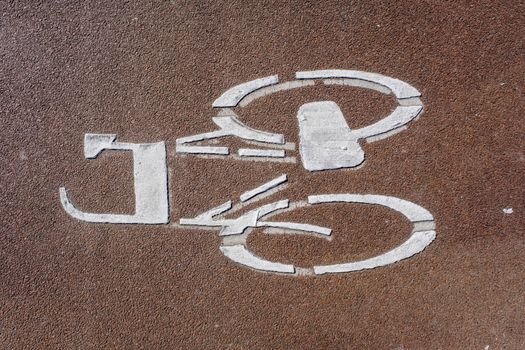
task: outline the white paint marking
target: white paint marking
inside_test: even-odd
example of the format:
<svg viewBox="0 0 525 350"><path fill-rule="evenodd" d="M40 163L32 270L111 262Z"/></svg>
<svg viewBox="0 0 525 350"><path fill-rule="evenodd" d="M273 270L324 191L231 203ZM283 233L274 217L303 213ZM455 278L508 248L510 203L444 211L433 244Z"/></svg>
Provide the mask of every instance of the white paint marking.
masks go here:
<svg viewBox="0 0 525 350"><path fill-rule="evenodd" d="M272 213L280 210L289 207L290 201L286 199L280 201L264 205L256 209L258 212L258 218L269 217L273 215ZM284 185L276 187L270 191L266 192L262 195L257 196L254 200L250 200L245 202L239 202L233 206L231 210L228 214L232 214L255 202L273 194L281 190L286 187L286 183Z"/></svg>
<svg viewBox="0 0 525 350"><path fill-rule="evenodd" d="M409 219L411 222L426 221L434 221L432 214L424 208L414 203L394 197L379 195L373 195L365 194L367 195L355 194L327 194L325 195L316 195L308 197L308 203L313 204L343 202L353 203L374 204L385 206L399 212Z"/></svg>
<svg viewBox="0 0 525 350"><path fill-rule="evenodd" d="M257 221L257 227L266 227L277 228L290 229L296 231L312 232L315 233L326 236L330 236L332 231L330 228L323 227L309 224L289 222L281 222L261 221Z"/></svg>
<svg viewBox="0 0 525 350"><path fill-rule="evenodd" d="M228 136L228 133L224 130L215 130L217 131L208 132L200 134L179 138L175 141L177 145L182 145L188 143L196 142L200 141L209 140L226 136Z"/></svg>
<svg viewBox="0 0 525 350"><path fill-rule="evenodd" d="M254 129L249 127L244 124L238 119L236 115L231 115L229 116L220 116L213 118L214 123L218 125L224 132L231 136L236 136L242 139L246 140L250 140L268 143L283 144L285 143L283 134L278 134L270 133Z"/></svg>
<svg viewBox="0 0 525 350"><path fill-rule="evenodd" d="M400 80L375 73L351 70L319 70L315 71L296 72L296 79L317 79L340 78L358 79L375 83L382 85L391 90L398 99L414 97L417 97L421 95L419 91L409 84Z"/></svg>
<svg viewBox="0 0 525 350"><path fill-rule="evenodd" d="M422 106L398 106L390 115L371 125L358 129L352 131L352 136L359 139L383 134L392 130L400 128L418 116L422 109Z"/></svg>
<svg viewBox="0 0 525 350"><path fill-rule="evenodd" d="M268 261L258 257L253 254L242 245L235 245L231 246L221 246L220 249L223 254L231 260L248 267L255 268L253 269L264 271L282 273L295 273L295 269L293 265L282 264Z"/></svg>
<svg viewBox="0 0 525 350"><path fill-rule="evenodd" d="M281 191L288 187L288 183L284 183L282 184L277 186L271 189L252 198L244 202L238 202L238 205L244 207L250 205L255 202L262 200L267 197L269 197L275 194L276 193Z"/></svg>
<svg viewBox="0 0 525 350"><path fill-rule="evenodd" d="M264 143L279 144L285 144L284 137L282 134L274 134L254 129L247 126L240 122L234 113L230 115L222 115L213 118L214 123L219 126L220 130L180 138L176 140L176 153L204 154L211 154L226 155L230 153L227 147L193 146L187 145L190 143L210 140L222 137L231 136L239 137L244 140L256 141ZM107 143L109 140L102 140Z"/></svg>
<svg viewBox="0 0 525 350"><path fill-rule="evenodd" d="M239 156L235 154L228 155L216 154L203 154L195 153L191 155L199 158L208 159L231 159L240 161L257 162L265 162L284 163L288 163L293 164L297 163L296 157L273 158L267 157L245 157ZM191 154L187 153L178 153L177 156L182 158L187 157Z"/></svg>
<svg viewBox="0 0 525 350"><path fill-rule="evenodd" d="M418 222L413 222L413 227L414 225L413 232L424 231L429 231L437 229L434 221L420 221Z"/></svg>
<svg viewBox="0 0 525 350"><path fill-rule="evenodd" d="M304 168L310 171L315 171L331 169L335 169L359 166L364 160L364 152L347 124L344 116L337 104L332 101L321 101L304 104L300 107L297 117L299 121L300 153Z"/></svg>
<svg viewBox="0 0 525 350"><path fill-rule="evenodd" d="M404 106L421 106L423 105L421 99L418 97L412 97L410 98L399 99L398 101L399 105Z"/></svg>
<svg viewBox="0 0 525 350"><path fill-rule="evenodd" d="M416 118L422 110L422 106L398 106L390 115L379 121L366 127L353 130L347 125L345 117L337 104L332 101L320 101L302 105L298 112L300 143L300 153L302 158L303 166L310 171L356 167L363 163L365 156L358 140L365 139L369 142L377 141L391 136L406 129L406 124Z"/></svg>
<svg viewBox="0 0 525 350"><path fill-rule="evenodd" d="M366 140L367 143L371 143L385 139L390 137L403 131L407 129L408 128L405 124L405 126L400 127L381 134L376 135L367 137Z"/></svg>
<svg viewBox="0 0 525 350"><path fill-rule="evenodd" d="M270 227L265 229L264 228L263 233L267 234L276 235L300 235L304 236L304 235L316 237L325 239L329 241L333 240L332 239L332 236L321 235L321 234L315 232L311 232L295 230L291 229L277 228Z"/></svg>
<svg viewBox="0 0 525 350"><path fill-rule="evenodd" d="M295 150L295 143L289 142L283 143L285 144L272 144L255 141L247 140L244 141L248 144L249 144L260 147L269 147L275 149L279 149L288 150L292 151Z"/></svg>
<svg viewBox="0 0 525 350"><path fill-rule="evenodd" d="M289 163L293 164L297 163L297 161L296 157L273 158L269 157L245 157L234 155L230 156L235 160L247 161L260 162L266 162L285 163Z"/></svg>
<svg viewBox="0 0 525 350"><path fill-rule="evenodd" d="M435 239L436 235L435 231L422 231L413 233L409 239L399 246L388 252L372 258L356 262L319 266L315 266L314 271L317 275L329 273L338 273L356 271L384 266L391 264L410 257L422 251Z"/></svg>
<svg viewBox="0 0 525 350"><path fill-rule="evenodd" d="M163 224L169 222L169 213L167 176L166 151L165 143L139 144L115 142L117 135L95 134L86 134L84 141L84 152L86 158L96 158L104 149L117 150L125 150L132 151L133 157L135 201L135 213L131 215L95 213L87 213L77 209L68 198L68 190L62 186L59 190L62 205L67 213L73 217L83 221L102 223L135 224Z"/></svg>
<svg viewBox="0 0 525 350"><path fill-rule="evenodd" d="M258 214L258 218L266 217L267 215L276 211L280 209L284 209L289 207L289 200L285 199L286 200L282 200L264 205L258 208L257 207Z"/></svg>
<svg viewBox="0 0 525 350"><path fill-rule="evenodd" d="M312 204L342 202L372 204L383 205L399 212L409 219L414 224L414 228L410 237L401 245L388 252L372 258L355 262L314 267L315 274L347 272L373 268L394 263L412 256L420 252L434 240L436 235L434 228L433 216L424 208L411 202L394 197L378 195L340 194L331 194L327 195L308 196L308 203Z"/></svg>
<svg viewBox="0 0 525 350"><path fill-rule="evenodd" d="M212 217L218 214L213 213L214 209L212 209L193 218L181 218L179 221L181 225L188 226L194 226L217 227L222 229L219 235L229 235L242 234L247 227L255 227L257 222L258 214L258 210L251 211L235 219L215 219ZM213 216L209 214L212 212Z"/></svg>
<svg viewBox="0 0 525 350"><path fill-rule="evenodd" d="M213 102L212 107L234 107L247 95L254 91L266 86L277 84L279 80L277 75L273 75L275 76L271 76L253 80L248 82L237 85L229 89Z"/></svg>
<svg viewBox="0 0 525 350"><path fill-rule="evenodd" d="M117 134L92 134L88 133L84 135L84 154L86 159L93 159L97 157L104 149L115 149L116 144L114 143L117 137Z"/></svg>
<svg viewBox="0 0 525 350"><path fill-rule="evenodd" d="M363 270L388 265L410 257L422 251L434 240L436 235L435 226L432 215L425 209L414 203L397 198L379 195L337 194L309 196L307 201L294 202L291 206L289 200L283 200L258 207L235 219L227 219L221 218L228 212L232 212L232 205L230 201L209 210L192 219L181 219L181 225L196 225L210 227L223 227L220 236L225 236L220 250L230 259L245 266L263 271L294 273L294 266L264 260L256 256L245 247L246 240L251 231L258 227L267 227L271 230L282 229L278 231L270 231L270 233L315 234L319 234L329 239L331 234L331 229L314 225L290 222L279 222L261 221L263 217L270 217L294 209L310 205L339 202L374 204L385 206L397 211L407 217L414 225L411 236L403 243L397 247L381 255L360 261L322 266L316 266L312 269L315 274L337 273ZM308 274L312 270L304 269L304 273ZM301 274L298 269L297 275Z"/></svg>
<svg viewBox="0 0 525 350"><path fill-rule="evenodd" d="M266 219L295 210L296 209L305 207L309 205L306 200L302 200L304 201L298 201L290 203L288 200L287 205L282 207L278 209L273 210L269 212L264 215L260 215L260 218L265 217ZM259 209L263 208L264 207L260 207Z"/></svg>
<svg viewBox="0 0 525 350"><path fill-rule="evenodd" d="M357 87L374 90L384 94L390 95L391 91L390 89L382 85L373 82L356 79L348 79L342 78L340 79L327 79L323 80L323 84L328 85L341 85L346 86Z"/></svg>
<svg viewBox="0 0 525 350"><path fill-rule="evenodd" d="M316 85L314 80L297 80L295 81L291 81L269 86L259 89L247 95L240 101L239 106L244 107L252 102L257 99L277 92L289 90L303 87Z"/></svg>
<svg viewBox="0 0 525 350"><path fill-rule="evenodd" d="M229 149L226 147L201 146L189 146L177 144L176 147L176 153L201 154L227 155L229 154Z"/></svg>
<svg viewBox="0 0 525 350"><path fill-rule="evenodd" d="M287 181L287 176L288 175L284 174L280 176L254 189L246 192L241 195L240 198L241 201L244 202L252 198L273 188Z"/></svg>
<svg viewBox="0 0 525 350"><path fill-rule="evenodd" d="M222 229L219 234L219 236L223 236L232 235L242 234L249 227L256 227L257 221L259 214L257 210L253 210L243 215L236 219L232 220L223 220L228 223L226 226L222 225Z"/></svg>
<svg viewBox="0 0 525 350"><path fill-rule="evenodd" d="M232 206L232 201L228 201L224 203L207 211L203 213L198 215L196 218L212 218L225 212L231 210Z"/></svg>
<svg viewBox="0 0 525 350"><path fill-rule="evenodd" d="M221 214L227 214L225 213L231 214L237 210L236 208L232 208L230 201L206 211L193 218L181 218L179 222L181 225L188 226L202 226L211 228L216 227L221 228L220 236L235 235L242 234L248 227L257 227L257 223L258 219L272 212L283 208L287 208L289 204L289 200L282 200L277 202L267 204L246 213L235 219L225 219Z"/></svg>
<svg viewBox="0 0 525 350"><path fill-rule="evenodd" d="M222 245L225 246L241 245L245 245L246 243L247 233L242 233L244 234L236 235L224 236L222 241Z"/></svg>
<svg viewBox="0 0 525 350"><path fill-rule="evenodd" d="M239 156L246 157L261 157L280 158L284 158L285 156L285 151L283 150L275 150L253 149L246 149L242 148L238 150L238 152Z"/></svg>
<svg viewBox="0 0 525 350"><path fill-rule="evenodd" d="M296 276L310 276L314 275L314 272L312 268L310 268L296 267Z"/></svg>

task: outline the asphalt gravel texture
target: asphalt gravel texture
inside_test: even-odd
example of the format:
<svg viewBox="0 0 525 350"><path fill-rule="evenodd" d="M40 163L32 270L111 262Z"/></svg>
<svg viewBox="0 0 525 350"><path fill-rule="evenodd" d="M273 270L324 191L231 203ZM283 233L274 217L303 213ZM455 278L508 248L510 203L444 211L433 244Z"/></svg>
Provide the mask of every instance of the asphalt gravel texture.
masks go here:
<svg viewBox="0 0 525 350"><path fill-rule="evenodd" d="M218 2L163 1L1 1L0 14L0 349L524 349L525 343L525 4L521 1L240 1ZM215 129L212 102L228 88L253 79L278 74L282 82L294 79L297 70L348 69L379 73L408 82L422 92L423 114L402 132L384 140L362 144L367 159L361 168L308 173L302 165L299 152L290 152L297 164L181 156L175 152L175 139ZM253 271L226 258L220 251L219 230L196 230L178 227L179 218L192 217L228 200L237 201L240 194L282 174L289 174L288 187L248 208L280 199L303 200L309 195L327 193L368 193L399 197L421 205L435 215L437 239L418 255L385 267L344 274L316 276L287 276ZM257 228L246 241L252 251L265 259L307 267L365 259L396 247L410 236L411 223L395 212L381 207L350 204L334 204L291 211L273 218L333 227L332 241L304 235L270 235ZM58 187L66 186L76 207L87 212L134 213L133 168L131 153L106 151L93 161L83 158L83 139L85 133L116 133L120 141L138 143L166 141L168 151L170 223L165 225L94 224L71 218L60 205ZM369 89L317 85L267 96L235 111L243 122L254 128L284 134L288 142L298 143L297 109L304 103L329 100L339 104L351 128L366 126L386 116L397 105L394 98ZM225 139L233 154L243 144L237 139Z"/></svg>

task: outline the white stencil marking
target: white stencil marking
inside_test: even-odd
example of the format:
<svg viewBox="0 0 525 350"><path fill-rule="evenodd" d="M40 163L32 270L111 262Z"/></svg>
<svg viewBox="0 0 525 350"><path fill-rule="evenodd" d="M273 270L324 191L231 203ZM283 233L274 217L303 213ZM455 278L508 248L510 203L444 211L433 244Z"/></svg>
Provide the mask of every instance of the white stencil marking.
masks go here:
<svg viewBox="0 0 525 350"><path fill-rule="evenodd" d="M297 231L311 232L326 236L330 236L332 231L330 228L323 227L315 225L301 223L287 222L281 222L261 221L257 221L257 227L264 227L279 228L288 229L292 230Z"/></svg>
<svg viewBox="0 0 525 350"><path fill-rule="evenodd" d="M132 151L133 157L135 201L135 213L131 215L98 213L87 213L77 209L68 197L68 191L64 186L59 189L61 202L66 212L73 217L83 221L101 223L130 224L163 224L169 222L166 152L165 143L140 144L116 142L116 134L86 134L84 138L84 149L85 157L89 159L96 158L104 149L115 150L125 150Z"/></svg>
<svg viewBox="0 0 525 350"><path fill-rule="evenodd" d="M280 176L254 189L246 192L241 195L240 198L241 201L244 202L252 198L273 188L287 181L287 176L288 175L284 174Z"/></svg>
<svg viewBox="0 0 525 350"><path fill-rule="evenodd" d="M316 85L314 80L297 80L295 81L291 81L269 86L262 88L252 92L247 95L240 101L239 106L244 107L255 100L260 98L277 92L289 90L303 87Z"/></svg>
<svg viewBox="0 0 525 350"><path fill-rule="evenodd" d="M417 97L421 95L419 91L409 84L400 80L375 73L351 70L319 70L315 71L296 72L296 79L317 79L340 78L358 79L375 83L382 85L391 90L398 99L414 97Z"/></svg>
<svg viewBox="0 0 525 350"><path fill-rule="evenodd" d="M199 146L198 146L197 146L176 145L176 153L201 154L227 155L229 154L229 149L226 147Z"/></svg>
<svg viewBox="0 0 525 350"><path fill-rule="evenodd" d="M394 197L379 195L373 195L367 194L363 195L359 194L327 194L325 195L316 195L308 197L308 203L313 204L343 202L353 203L374 204L388 207L402 214L412 222L425 221L433 221L433 217L429 211L418 205L402 199Z"/></svg>
<svg viewBox="0 0 525 350"><path fill-rule="evenodd" d="M293 265L284 264L280 263L272 262L262 259L256 256L249 251L242 245L234 245L232 246L221 246L220 249L223 254L233 261L252 268L262 271L274 272L281 273L288 273L292 274L295 273L295 269Z"/></svg>
<svg viewBox="0 0 525 350"><path fill-rule="evenodd" d="M239 156L244 157L261 157L280 158L284 158L285 156L285 151L283 150L275 150L253 149L246 149L242 148L238 150L238 152Z"/></svg>
<svg viewBox="0 0 525 350"><path fill-rule="evenodd" d="M266 86L277 84L279 80L277 75L273 75L275 76L271 76L253 80L248 82L237 85L229 89L213 102L212 107L234 107L247 95L254 91Z"/></svg>
<svg viewBox="0 0 525 350"><path fill-rule="evenodd" d="M317 275L329 273L339 273L363 270L364 269L370 269L388 265L410 257L422 251L434 240L436 235L435 231L422 231L418 232L414 232L409 239L399 246L384 254L368 259L356 262L319 266L315 266L314 271Z"/></svg>

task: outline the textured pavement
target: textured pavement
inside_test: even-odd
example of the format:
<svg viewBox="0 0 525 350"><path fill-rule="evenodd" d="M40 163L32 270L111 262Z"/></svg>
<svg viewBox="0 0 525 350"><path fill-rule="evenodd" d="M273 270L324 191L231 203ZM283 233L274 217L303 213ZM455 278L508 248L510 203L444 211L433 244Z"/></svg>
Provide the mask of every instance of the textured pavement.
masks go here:
<svg viewBox="0 0 525 350"><path fill-rule="evenodd" d="M525 4L519 1L280 2L276 1L187 2L177 1L3 2L0 10L0 349L525 349L525 31ZM283 81L294 79L294 72L330 68L374 72L404 80L421 91L425 112L403 132L379 142L363 145L367 157L362 169L310 173L298 164L237 161L178 156L174 151L176 138L214 130L212 102L230 86L277 73ZM367 271L329 276L287 276L256 272L234 263L221 254L218 232L184 229L175 225L181 217L193 217L285 172L289 177L288 187L268 199L303 199L314 193L381 193L406 199L429 209L437 223L437 239L420 254L396 264ZM338 204L284 214L279 218L333 227L332 242L309 236L268 235L256 229L247 242L254 251L267 259L307 266L361 259L389 250L405 240L411 225L394 212L380 208ZM105 152L94 161L83 158L84 133L114 133L125 142L168 142L170 225L123 225L91 224L73 219L61 208L58 189L67 185L73 199L84 211L133 213L132 158L127 153ZM387 115L395 105L394 99L374 91L337 86L315 86L277 94L255 101L238 116L251 127L285 134L287 141L298 143L297 109L306 102L333 100L341 107L351 128L365 126Z"/></svg>

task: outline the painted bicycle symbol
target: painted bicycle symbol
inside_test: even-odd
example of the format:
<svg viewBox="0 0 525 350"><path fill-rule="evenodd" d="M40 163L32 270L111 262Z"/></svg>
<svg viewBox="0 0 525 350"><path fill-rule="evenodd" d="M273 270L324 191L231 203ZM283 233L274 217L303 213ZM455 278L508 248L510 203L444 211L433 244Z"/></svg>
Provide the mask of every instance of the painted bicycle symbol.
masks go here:
<svg viewBox="0 0 525 350"><path fill-rule="evenodd" d="M205 228L214 230L219 229L223 240L220 249L223 254L234 262L255 270L283 274L304 274L315 275L356 271L388 265L410 257L424 250L436 237L434 218L428 210L414 203L395 197L376 194L360 194L342 193L309 195L305 200L293 202L286 199L262 205L235 218L230 217L246 205L276 192L289 178L283 174L240 196L240 203L234 205L229 201L217 207L207 210L193 218L180 218L180 226ZM418 90L405 82L378 74L347 70L324 70L296 73L296 81L280 83L277 76L262 78L238 85L228 90L213 102L213 107L219 111L213 120L219 129L204 133L176 139L176 152L181 155L218 156L235 160L251 160L296 162L294 157L287 157L286 152L294 149L296 145L286 142L283 135L254 129L242 123L234 111L235 108L242 108L254 100L276 92L316 85L317 81L328 86L334 84L372 89L396 96L398 105L388 116L373 124L359 129L351 129L338 105L332 101L318 101L305 104L300 107L297 114L299 129L299 151L303 167L309 171L318 171L357 167L365 161L365 154L360 144L360 140L372 142L384 139L406 129L408 124L421 114L423 107ZM413 226L410 236L403 243L389 251L365 260L301 268L257 257L247 246L246 239L253 229L263 227L286 232L312 234L327 238L331 236L332 229L305 223L268 221L272 216L304 207L326 205L333 203L351 203L382 206L396 211L408 219ZM77 209L71 201L65 188L60 188L61 202L66 212L77 219L89 222L121 224L165 224L169 222L166 147L164 142L149 144L122 143L116 141L117 136L110 134L85 134L84 151L86 158L95 158L104 150L127 150L133 152L136 213L130 215L93 213L87 213ZM241 148L232 156L228 147L207 144L211 140L234 136L248 144L250 148Z"/></svg>

